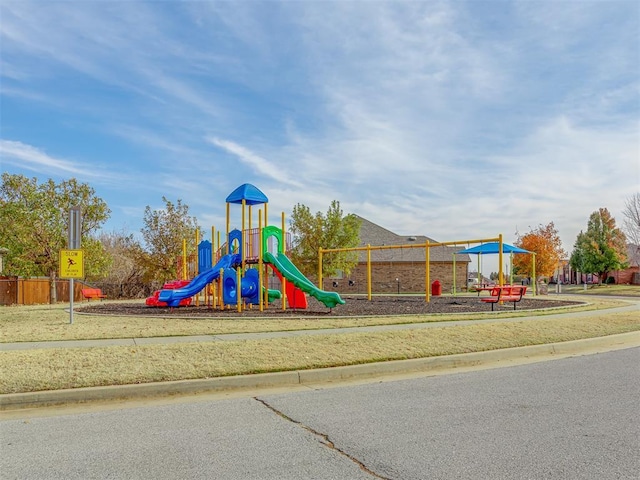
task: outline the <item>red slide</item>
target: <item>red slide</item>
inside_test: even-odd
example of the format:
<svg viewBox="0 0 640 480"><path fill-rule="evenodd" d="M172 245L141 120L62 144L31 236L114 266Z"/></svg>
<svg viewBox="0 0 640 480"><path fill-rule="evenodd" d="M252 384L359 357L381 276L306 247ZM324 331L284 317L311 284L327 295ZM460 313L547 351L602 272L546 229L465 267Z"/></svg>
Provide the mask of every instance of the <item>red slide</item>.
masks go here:
<svg viewBox="0 0 640 480"><path fill-rule="evenodd" d="M286 286L286 292L288 307L295 309L308 309L308 301L305 293L294 285L291 281L287 281ZM282 283L283 277L281 273L274 265L269 263L269 265Z"/></svg>

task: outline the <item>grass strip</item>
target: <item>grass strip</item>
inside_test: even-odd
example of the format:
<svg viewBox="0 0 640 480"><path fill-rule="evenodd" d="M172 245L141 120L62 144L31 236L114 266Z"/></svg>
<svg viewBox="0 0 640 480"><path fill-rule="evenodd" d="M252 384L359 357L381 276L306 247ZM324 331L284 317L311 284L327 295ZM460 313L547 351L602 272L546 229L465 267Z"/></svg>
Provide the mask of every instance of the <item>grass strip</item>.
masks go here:
<svg viewBox="0 0 640 480"><path fill-rule="evenodd" d="M640 330L640 320L636 312L624 312L584 318L542 319L534 321L515 321L476 325L418 329L389 332L307 336L261 340L197 343L127 347L123 346L33 350L0 352L0 394L97 386L131 384L175 380L206 378L234 375L327 367L455 354L565 341L603 336Z"/></svg>

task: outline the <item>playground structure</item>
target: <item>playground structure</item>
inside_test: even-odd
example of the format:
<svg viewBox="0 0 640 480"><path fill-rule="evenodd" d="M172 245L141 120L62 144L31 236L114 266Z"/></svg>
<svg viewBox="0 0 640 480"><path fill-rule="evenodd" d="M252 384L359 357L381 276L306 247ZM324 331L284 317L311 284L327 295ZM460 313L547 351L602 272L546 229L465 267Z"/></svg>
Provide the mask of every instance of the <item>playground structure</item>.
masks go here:
<svg viewBox="0 0 640 480"><path fill-rule="evenodd" d="M329 308L345 303L338 293L320 290L286 257L286 246L284 214L282 212L282 228L268 224L268 198L256 187L250 184L243 184L234 190L226 199L226 242L221 246L218 230L218 249L214 248L215 236L212 228L212 241L196 242L198 249L197 274L189 281L170 282L145 301L148 306L159 306L176 307L190 305L194 295L198 304L200 293L204 291L212 307L222 309L235 307L239 312L247 306L257 305L262 312L276 297L282 299L282 308L306 309L308 305L306 293L312 296ZM230 210L232 203L241 205L241 229L230 229ZM268 290L268 270L280 279L281 290ZM258 210L258 228L252 228L253 207L260 205L265 207ZM186 261L183 247L183 278L186 277Z"/></svg>

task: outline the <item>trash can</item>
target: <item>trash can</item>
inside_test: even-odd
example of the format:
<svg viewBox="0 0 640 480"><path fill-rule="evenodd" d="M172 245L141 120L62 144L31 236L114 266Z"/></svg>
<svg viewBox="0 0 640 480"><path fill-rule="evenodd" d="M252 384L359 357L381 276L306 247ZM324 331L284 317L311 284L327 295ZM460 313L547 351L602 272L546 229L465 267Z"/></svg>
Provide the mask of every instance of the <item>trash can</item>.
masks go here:
<svg viewBox="0 0 640 480"><path fill-rule="evenodd" d="M433 296L440 296L442 293L442 286L438 279L432 283L431 290L432 297Z"/></svg>

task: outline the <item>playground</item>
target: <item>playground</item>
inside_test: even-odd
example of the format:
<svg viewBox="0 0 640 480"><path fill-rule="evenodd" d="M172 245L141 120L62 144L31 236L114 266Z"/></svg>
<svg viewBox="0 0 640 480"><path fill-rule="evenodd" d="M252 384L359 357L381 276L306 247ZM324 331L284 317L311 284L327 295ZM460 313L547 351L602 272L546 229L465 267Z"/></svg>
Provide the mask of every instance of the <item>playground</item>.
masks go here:
<svg viewBox="0 0 640 480"><path fill-rule="evenodd" d="M454 294L450 296L434 293L432 299L427 287L426 297L418 295L372 295L369 274L367 295L348 295L343 298L338 292L323 290L304 275L286 254L292 243L285 228L285 216L283 211L280 226L269 225L268 197L252 184L242 184L226 197L226 228L223 241L220 230L211 229L211 240L200 241L196 232L197 253L191 262L187 262L186 245L184 240L182 258L178 260L181 278L167 282L142 304L132 303L96 302L76 308L80 312L140 316L204 317L208 318L237 316L248 317L276 316L281 317L348 317L483 312L489 311L486 298ZM518 298L519 310L561 307L575 302L537 298L534 291L533 295ZM412 245L425 251L426 278L425 285L429 285L429 247L457 242L431 243L425 245ZM231 205L241 206L239 227L231 227ZM480 244L483 248L492 245L502 262L503 243L501 234L497 242ZM501 301L491 307L498 311L515 309L515 304ZM366 250L370 259L372 249L389 249L395 246L356 247L348 250ZM323 285L322 270L318 269L319 286ZM332 251L320 249L319 258L322 266L322 255ZM257 208L257 223L253 217ZM455 258L453 265L455 279Z"/></svg>
<svg viewBox="0 0 640 480"><path fill-rule="evenodd" d="M345 303L338 293L317 288L290 260L285 253L288 245L283 212L281 227L268 224L268 197L256 187L250 184L242 184L226 197L226 226L225 243L221 241L219 230L216 248L214 229L212 227L212 241L198 241L196 232L197 255L195 265L195 275L189 280L185 248L183 246L182 278L167 283L144 302L149 307L161 308L166 307L173 308L191 306L195 297L196 307L202 299L212 309L226 310L233 309L238 313L255 307L261 312L278 299L282 299L282 309L307 309L309 295L329 309ZM231 207L235 204L241 206L241 228L231 228ZM280 290L269 288L270 274L279 278ZM258 206L258 228L251 228L254 221L253 210Z"/></svg>

